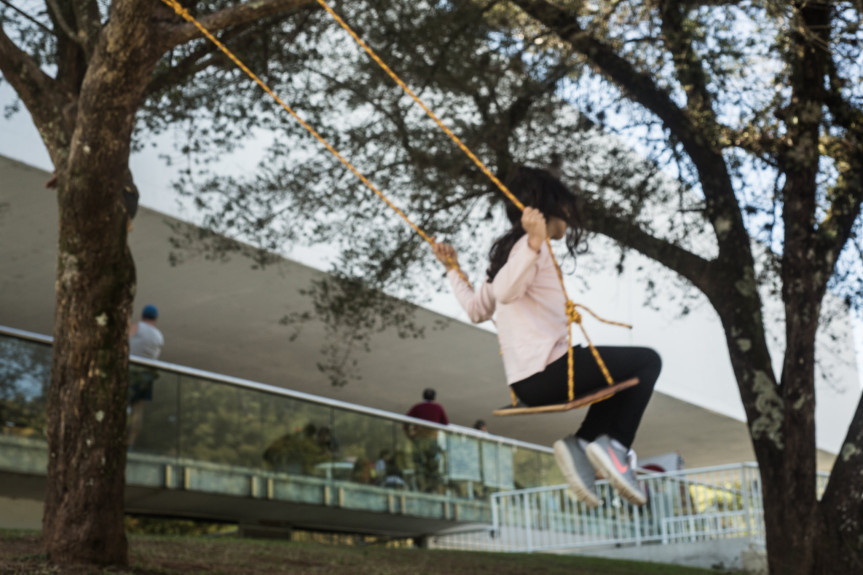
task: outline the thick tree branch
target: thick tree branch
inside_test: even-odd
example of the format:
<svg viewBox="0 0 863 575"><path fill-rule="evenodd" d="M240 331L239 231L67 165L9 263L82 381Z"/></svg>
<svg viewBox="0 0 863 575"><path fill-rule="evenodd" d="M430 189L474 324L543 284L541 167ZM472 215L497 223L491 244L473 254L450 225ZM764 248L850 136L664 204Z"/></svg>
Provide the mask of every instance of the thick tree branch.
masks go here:
<svg viewBox="0 0 863 575"><path fill-rule="evenodd" d="M717 295L716 284L713 274L713 263L677 245L658 238L644 231L635 223L621 217L613 215L607 206L594 202L585 202L584 211L584 225L587 230L604 235L618 242L625 247L632 249L656 261L685 278L712 300Z"/></svg>
<svg viewBox="0 0 863 575"><path fill-rule="evenodd" d="M833 267L850 236L853 225L859 215L863 201L863 111L854 107L842 94L842 87L846 81L840 77L835 61L831 60L828 64L829 87L825 96L825 102L837 125L845 129L846 137L829 140L825 146L826 152L836 163L840 178L828 195L832 198L830 207L825 218L820 224L816 233L817 260L821 262L823 266L820 272L826 282L832 274ZM825 139L821 138L824 146Z"/></svg>
<svg viewBox="0 0 863 575"><path fill-rule="evenodd" d="M860 159L854 169L841 174L839 181L829 194L833 197L828 213L816 232L815 242L817 254L816 261L821 264L821 269L816 271L816 278L820 278L824 286L832 275L834 266L850 236L854 223L859 216L863 202L863 159Z"/></svg>
<svg viewBox="0 0 863 575"><path fill-rule="evenodd" d="M785 179L782 190L784 235L780 274L783 305L785 309L785 347L779 391L781 402L773 412L778 424L771 441L756 445L757 450L767 448L760 460L766 460L780 450L797 456L785 458L779 468L767 470L768 481L811 498L815 487L814 451L815 447L815 342L827 277L819 278L817 271L824 263L817 262L814 248L820 154L818 147L823 118L824 84L829 59L826 40L830 35L830 5L822 3L801 2L793 6L784 57L789 72L790 100L783 112L787 143L776 159ZM775 541L768 541L768 549L775 549ZM768 530L775 532L776 526L768 524Z"/></svg>
<svg viewBox="0 0 863 575"><path fill-rule="evenodd" d="M790 71L791 99L786 111L787 147L778 157L780 167L785 175L785 184L782 191L783 200L784 240L782 263L783 300L786 307L786 340L788 345L783 373L813 367L814 357L801 358L794 345L804 345L811 330L813 338L817 324L819 304L829 276L818 278L815 272L824 263L816 262L811 250L816 240L815 219L820 156L818 146L823 116L822 110L825 98L824 80L828 73L830 58L825 47L830 34L830 6L812 2L794 10L794 22L789 33L792 45L785 54ZM783 390L793 401L797 400L796 394L808 394L806 390L784 386Z"/></svg>
<svg viewBox="0 0 863 575"><path fill-rule="evenodd" d="M221 54L219 48L211 42L207 42L169 68L164 68L156 72L151 83L148 87L147 93L148 97L166 90L186 80L201 71L219 62L219 58L205 58L213 54ZM217 37L223 44L236 46L237 41L241 39L254 39L256 34L258 34L257 21L250 21L225 31ZM311 15L310 11L305 19L297 25L290 41L295 40L302 30ZM165 6L166 11L170 9Z"/></svg>
<svg viewBox="0 0 863 575"><path fill-rule="evenodd" d="M582 54L606 76L638 102L648 108L662 120L676 139L700 147L704 147L695 143L696 129L689 118L671 99L668 93L658 87L651 76L636 69L609 46L603 43L582 29L577 20L577 15L542 0L514 0L515 4L522 8L526 13L547 27L577 52Z"/></svg>
<svg viewBox="0 0 863 575"><path fill-rule="evenodd" d="M651 76L637 69L608 46L581 29L576 13L555 6L544 0L512 0L526 13L553 31L576 51L582 54L604 75L628 94L631 99L647 108L657 116L675 139L681 143L698 171L707 204L707 214L717 238L721 256L740 261L746 265L752 261L748 238L720 149L706 136L710 134L698 126L692 117L674 103L667 92L659 88Z"/></svg>
<svg viewBox="0 0 863 575"><path fill-rule="evenodd" d="M79 92L80 86L87 69L87 57L84 46L77 32L68 22L76 23L77 19L75 15L73 7L70 3L58 4L56 0L47 0L50 8L49 13L55 28L61 29L65 33L57 35L57 70L56 79L61 88L71 95Z"/></svg>
<svg viewBox="0 0 863 575"><path fill-rule="evenodd" d="M56 89L54 80L44 73L30 56L18 48L7 35L0 24L0 70L27 108L43 139L55 165L59 161L58 152L62 144L67 144L71 133L71 127L64 122L63 113L64 106L69 103Z"/></svg>
<svg viewBox="0 0 863 575"><path fill-rule="evenodd" d="M863 399L858 405L839 453L831 472L829 482L819 504L823 515L838 525L840 531L850 539L861 532L863 500L858 495L863 492L863 473L859 470L863 469ZM852 548L856 542L851 541L842 542Z"/></svg>
<svg viewBox="0 0 863 575"><path fill-rule="evenodd" d="M67 39L80 44L80 40L76 33L68 23L66 18L56 0L45 0L50 9L51 17L60 29L65 35Z"/></svg>
<svg viewBox="0 0 863 575"><path fill-rule="evenodd" d="M77 37L78 43L82 46L88 62L92 56L99 38L102 27L101 17L98 4L96 0L73 0L72 5L77 25L78 32Z"/></svg>
<svg viewBox="0 0 863 575"><path fill-rule="evenodd" d="M318 4L313 0L261 0L256 2L250 2L234 5L215 13L199 17L199 21L209 32L217 32L226 28L246 24L267 17L303 8L314 9ZM175 16L174 22L181 20L181 24L166 24L162 25L160 44L164 51L202 36L197 28Z"/></svg>
<svg viewBox="0 0 863 575"><path fill-rule="evenodd" d="M851 490L855 493L863 493L863 473L859 473L863 466L863 398L861 398L856 411L849 426L843 445L833 469L833 477L831 477L831 487L833 484L832 480L835 476L839 480L836 488L846 490L844 480L851 479L850 474L855 476L853 482L857 486ZM842 472L850 475L846 478L842 477ZM856 462L851 462L852 458L856 458Z"/></svg>
<svg viewBox="0 0 863 575"><path fill-rule="evenodd" d="M719 133L718 124L713 106L713 98L708 89L708 80L702 63L693 45L691 34L686 33L694 28L686 22L685 10L676 0L662 0L659 8L663 38L668 51L672 56L678 80L687 97L687 110L703 133L707 134L713 148L719 149L718 137Z"/></svg>
<svg viewBox="0 0 863 575"><path fill-rule="evenodd" d="M210 42L203 44L169 68L165 68L156 72L147 90L147 96L157 94L174 86L193 76L200 71L219 61L212 58L202 61L206 57L220 52L217 46ZM220 36L219 40L224 43L231 42L249 31L248 25L229 30Z"/></svg>

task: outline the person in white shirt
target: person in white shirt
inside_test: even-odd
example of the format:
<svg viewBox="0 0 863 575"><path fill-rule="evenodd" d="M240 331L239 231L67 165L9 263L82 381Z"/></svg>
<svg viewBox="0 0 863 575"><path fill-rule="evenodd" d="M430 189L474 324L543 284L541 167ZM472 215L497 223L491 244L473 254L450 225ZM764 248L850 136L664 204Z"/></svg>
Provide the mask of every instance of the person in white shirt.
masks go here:
<svg viewBox="0 0 863 575"><path fill-rule="evenodd" d="M128 446L133 447L141 430L143 422L143 413L145 402L152 401L153 385L158 375L154 369L144 366L130 365L130 374L129 402L130 408ZM153 304L148 304L143 308L140 321L130 324L129 341L130 355L151 359L158 359L164 345L164 337L162 333L155 325L158 318L158 309Z"/></svg>

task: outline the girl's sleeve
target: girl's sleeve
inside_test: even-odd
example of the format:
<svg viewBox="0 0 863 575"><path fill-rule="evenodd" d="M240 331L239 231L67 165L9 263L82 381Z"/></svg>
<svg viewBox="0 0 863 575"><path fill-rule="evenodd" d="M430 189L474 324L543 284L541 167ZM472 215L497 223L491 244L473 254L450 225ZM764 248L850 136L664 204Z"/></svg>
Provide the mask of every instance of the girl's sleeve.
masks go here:
<svg viewBox="0 0 863 575"><path fill-rule="evenodd" d="M493 283L493 298L503 304L511 303L523 295L536 276L538 268L537 263L541 253L530 248L525 240L517 242L513 247L506 263L495 276Z"/></svg>
<svg viewBox="0 0 863 575"><path fill-rule="evenodd" d="M491 319L495 310L495 302L490 283L486 281L475 291L463 280L456 270L450 270L447 274L458 302L467 313L470 319L474 323L478 323Z"/></svg>

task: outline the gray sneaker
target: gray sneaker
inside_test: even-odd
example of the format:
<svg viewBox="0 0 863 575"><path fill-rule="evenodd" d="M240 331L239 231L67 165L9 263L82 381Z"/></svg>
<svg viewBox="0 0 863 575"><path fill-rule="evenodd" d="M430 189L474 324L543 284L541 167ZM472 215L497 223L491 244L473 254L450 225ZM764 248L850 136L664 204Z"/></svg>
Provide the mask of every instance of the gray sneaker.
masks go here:
<svg viewBox="0 0 863 575"><path fill-rule="evenodd" d="M553 447L556 461L575 496L588 507L595 508L601 503L594 490L595 478L595 471L575 436L570 436L554 442Z"/></svg>
<svg viewBox="0 0 863 575"><path fill-rule="evenodd" d="M615 447L608 435L601 435L586 448L586 455L589 460L610 482L620 495L633 504L640 506L646 504L646 496L639 485L635 473L634 466L629 460L627 450Z"/></svg>

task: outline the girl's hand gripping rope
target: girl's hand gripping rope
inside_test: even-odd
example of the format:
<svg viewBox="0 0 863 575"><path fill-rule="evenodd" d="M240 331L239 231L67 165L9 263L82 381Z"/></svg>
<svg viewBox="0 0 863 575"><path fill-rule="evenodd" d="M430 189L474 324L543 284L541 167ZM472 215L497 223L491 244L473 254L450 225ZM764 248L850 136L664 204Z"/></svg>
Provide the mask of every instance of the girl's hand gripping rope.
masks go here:
<svg viewBox="0 0 863 575"><path fill-rule="evenodd" d="M431 238L435 241L432 245L434 255L444 266L447 271L460 268L459 267L456 249L451 245L446 243L438 243L435 238Z"/></svg>
<svg viewBox="0 0 863 575"><path fill-rule="evenodd" d="M538 252L545 241L547 236L547 224L546 219L542 213L538 209L531 207L525 207L521 217L521 224L528 236L528 244L531 249Z"/></svg>

